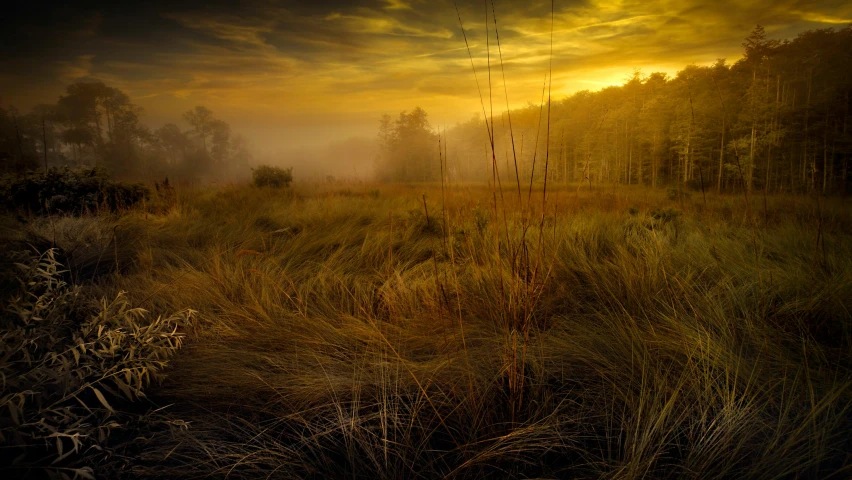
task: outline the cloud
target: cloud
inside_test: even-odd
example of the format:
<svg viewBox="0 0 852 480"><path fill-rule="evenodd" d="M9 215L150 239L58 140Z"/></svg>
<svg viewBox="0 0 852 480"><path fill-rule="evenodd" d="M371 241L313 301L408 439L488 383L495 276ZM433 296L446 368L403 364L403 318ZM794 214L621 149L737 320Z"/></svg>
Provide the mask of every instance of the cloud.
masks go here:
<svg viewBox="0 0 852 480"><path fill-rule="evenodd" d="M233 45L260 48L264 48L268 46L264 37L273 31L274 22L264 19L253 19L246 21L238 17L230 16L208 16L189 13L172 13L162 15L166 18L174 20L186 28L203 32Z"/></svg>
<svg viewBox="0 0 852 480"><path fill-rule="evenodd" d="M852 15L843 17L839 17L815 12L808 12L796 11L795 14L799 15L801 19L810 22L838 25L847 25L852 24Z"/></svg>
<svg viewBox="0 0 852 480"><path fill-rule="evenodd" d="M469 56L473 59L481 87L487 88L487 65L498 68L501 54L512 107L539 102L542 81L551 61L551 21L554 91L561 94L618 83L635 68L672 74L687 64L711 63L721 56L733 61L741 55L741 41L758 22L775 38L789 37L807 29L842 26L852 20L852 6L839 0L753 0L705 2L694 0L558 0L552 19L550 0L515 2L497 0L487 14L481 0L457 1L471 51L464 45L454 3L448 0L389 0L297 2L293 0L252 0L239 5L213 0L200 9L181 1L153 8L146 3L88 3L86 8L64 5L46 12L32 6L13 14L12 27L0 32L4 53L0 58L0 90L6 93L3 100L22 106L54 100L69 82L82 78L98 78L125 91L147 111L149 120L174 119L187 107L200 103L232 116L232 124L267 124L269 129L297 127L300 119L310 118L313 126L336 121L373 121L380 112L394 113L420 104L437 123L464 120L481 108ZM492 70L492 87L502 92L502 71ZM494 12L497 17L500 45L494 30Z"/></svg>
<svg viewBox="0 0 852 480"><path fill-rule="evenodd" d="M384 9L391 10L411 10L412 8L410 4L402 0L387 0L387 4Z"/></svg>
<svg viewBox="0 0 852 480"><path fill-rule="evenodd" d="M354 35L387 35L421 37L433 37L445 39L452 38L452 33L445 28L431 29L426 29L406 24L400 20L385 16L373 15L369 16L361 15L346 15L335 12L325 17L326 21L336 23L336 27Z"/></svg>
<svg viewBox="0 0 852 480"><path fill-rule="evenodd" d="M86 55L81 55L76 58L67 61L63 60L57 62L57 72L60 81L70 83L91 77L92 66L95 55L90 54Z"/></svg>

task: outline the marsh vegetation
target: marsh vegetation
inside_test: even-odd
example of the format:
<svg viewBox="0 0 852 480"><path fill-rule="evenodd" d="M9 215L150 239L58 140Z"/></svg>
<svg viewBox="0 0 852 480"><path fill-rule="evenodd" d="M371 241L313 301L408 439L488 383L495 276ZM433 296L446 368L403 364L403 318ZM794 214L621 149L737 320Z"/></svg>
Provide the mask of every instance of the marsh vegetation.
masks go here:
<svg viewBox="0 0 852 480"><path fill-rule="evenodd" d="M552 189L543 205L543 191L498 193L478 185L382 186L324 184L281 189L247 187L178 191L171 202L111 215L34 219L17 232L19 242L53 238L86 298L112 298L126 290L129 303L164 317L192 307L194 322L178 328L190 341L169 363L165 382L134 407L136 418L113 429L142 429L132 441L120 435L85 440L106 449L81 451L83 464L95 456L110 475L149 476L311 477L374 476L381 478L510 476L765 478L842 475L849 465L852 260L849 211L842 199L772 197L748 207L742 195L668 198L665 192L636 188ZM87 406L109 418L108 408L95 400ZM24 401L21 415L35 414Z"/></svg>
<svg viewBox="0 0 852 480"><path fill-rule="evenodd" d="M761 26L747 36L741 61L685 68L675 76L634 73L623 85L552 100L552 14L550 62L539 105L510 109L493 2L491 10L506 110L495 116L488 49L488 110L480 88L482 115L448 129L433 128L421 107L380 118L378 139L341 139L318 158L339 170L300 177L298 164L256 165L247 142L203 105L184 113L189 131L169 123L153 131L140 122L141 111L122 91L99 82L74 82L54 105L41 105L25 116L0 107L1 213L0 312L0 461L10 476L70 478L755 478L846 478L852 468L852 217L849 207L849 47L852 29L808 31L788 43L769 39ZM351 178L340 163L350 159L355 172L369 157L375 179ZM477 73L461 14L456 10L474 78ZM142 180L151 185L120 183L115 179Z"/></svg>

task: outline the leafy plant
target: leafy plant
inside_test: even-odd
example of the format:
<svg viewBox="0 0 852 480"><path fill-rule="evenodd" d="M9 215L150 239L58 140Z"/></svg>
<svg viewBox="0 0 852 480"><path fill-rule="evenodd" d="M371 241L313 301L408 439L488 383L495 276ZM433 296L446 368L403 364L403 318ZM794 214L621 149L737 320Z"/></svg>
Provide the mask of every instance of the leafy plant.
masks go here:
<svg viewBox="0 0 852 480"><path fill-rule="evenodd" d="M482 235L487 227L489 222L489 216L488 211L484 209L477 203L477 204L473 210L473 217L474 223L478 232Z"/></svg>
<svg viewBox="0 0 852 480"><path fill-rule="evenodd" d="M665 223L673 221L677 219L682 213L674 209L670 208L656 208L650 212L650 216L655 220Z"/></svg>
<svg viewBox="0 0 852 480"><path fill-rule="evenodd" d="M667 193L668 199L674 201L689 200L691 197L691 193L679 187L671 187L667 189Z"/></svg>
<svg viewBox="0 0 852 480"><path fill-rule="evenodd" d="M96 168L84 169L70 169L66 167L62 169L53 168L47 171L33 171L23 174L5 177L0 183L0 201L9 210L22 210L40 215L61 213L76 214L101 210L116 211L123 208L127 208L149 198L150 193L143 184L128 184L111 181L104 171Z"/></svg>
<svg viewBox="0 0 852 480"><path fill-rule="evenodd" d="M160 380L171 356L181 347L184 335L179 328L191 324L194 312L187 309L168 317L148 318L146 310L132 307L123 291L110 301L103 299L96 306L86 300L79 286L69 285L61 279L62 269L52 249L37 257L30 256L24 263L19 263L21 288L0 318L0 412L0 441L6 446L4 452L13 468L49 468L62 475L68 472L91 479L98 455L104 458L110 447L108 441L112 431L125 429L134 416L120 407L145 397L145 389L152 383Z"/></svg>
<svg viewBox="0 0 852 480"><path fill-rule="evenodd" d="M174 187L170 183L167 176L162 183L156 181L154 184L157 199L162 203L165 208L173 207L176 203L176 192Z"/></svg>
<svg viewBox="0 0 852 480"><path fill-rule="evenodd" d="M261 165L253 170L253 185L257 187L271 187L275 188L288 187L293 180L292 173L292 167L285 169L267 165Z"/></svg>

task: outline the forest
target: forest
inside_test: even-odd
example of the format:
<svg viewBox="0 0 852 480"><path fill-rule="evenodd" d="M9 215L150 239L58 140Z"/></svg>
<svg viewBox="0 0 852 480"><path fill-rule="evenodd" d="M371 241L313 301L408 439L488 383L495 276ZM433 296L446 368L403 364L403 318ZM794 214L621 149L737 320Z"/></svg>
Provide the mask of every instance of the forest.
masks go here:
<svg viewBox="0 0 852 480"><path fill-rule="evenodd" d="M550 157L547 172L549 182L659 186L681 184L714 192L753 191L803 193L815 190L825 194L849 192L849 159L852 148L849 110L852 85L852 27L807 31L788 41L769 40L760 25L745 38L743 57L730 65L723 58L710 66L686 65L673 79L662 73L634 73L622 86L582 92L547 103L543 83L541 104L508 111L483 103L483 113L442 133L433 131L422 108L401 113L396 120L387 115L380 121L379 140L383 152L378 175L385 180L430 181L439 180L438 135L444 136L448 179L459 181L486 181L493 178L491 136L494 144L494 168L504 184L542 182L545 173L544 156Z"/></svg>
<svg viewBox="0 0 852 480"><path fill-rule="evenodd" d="M657 186L683 184L694 190L729 192L739 189L799 193L817 190L824 194L849 192L849 158L852 151L849 110L852 81L848 67L852 48L852 27L806 31L791 40L769 40L760 25L745 38L743 56L732 65L721 59L711 66L688 65L674 76L636 71L622 86L582 92L546 103L543 83L541 103L518 110L499 109L495 118L493 104L468 121L441 132L430 127L427 112L418 107L395 118L387 114L380 118L375 157L377 180L427 182L440 180L438 137L445 138L447 178L452 181L490 181L495 171L504 183L543 181L545 154L548 158L548 178L550 182ZM228 124L200 105L181 118L191 128L184 130L172 122L153 129L142 123L143 112L121 91L98 82L70 84L56 104L37 106L23 116L13 107L0 107L0 156L4 173L68 165L102 166L118 178L160 179L167 176L197 180L215 178L247 178L254 155L245 137L232 133ZM303 151L299 155L324 165L321 169L305 168L313 176L350 174L328 160L346 161L347 148L335 150L331 144L323 160ZM366 139L345 140L364 144Z"/></svg>
<svg viewBox="0 0 852 480"><path fill-rule="evenodd" d="M97 479L280 478L425 479L543 478L772 480L849 478L852 467L852 221L849 171L852 28L808 30L791 40L771 40L760 25L744 38L742 59L686 66L673 76L636 70L623 84L552 99L545 76L539 103L509 109L509 91L492 91L484 79L503 68L495 58L486 72L471 66L470 84L479 82L481 113L448 129L433 125L424 107L379 116L375 138L337 138L320 148L286 144L277 152L259 152L211 108L196 105L162 126L150 126L130 95L94 79L71 82L54 104L40 104L25 114L10 106L0 108L0 470L2 478ZM243 57L271 31L216 21L188 23L217 28L216 46L237 39ZM419 30L375 21L411 41ZM405 2L384 9L412 15Z"/></svg>
<svg viewBox="0 0 852 480"><path fill-rule="evenodd" d="M100 167L116 178L145 180L162 179L168 176L195 180L226 177L246 179L252 156L245 137L231 132L230 126L205 107L198 106L184 114L182 120L191 126L188 130L183 130L173 122L152 130L141 121L143 112L124 92L100 82L80 82L68 86L65 94L54 104L39 104L30 112L21 116L14 107L0 108L0 160L3 174L61 167Z"/></svg>

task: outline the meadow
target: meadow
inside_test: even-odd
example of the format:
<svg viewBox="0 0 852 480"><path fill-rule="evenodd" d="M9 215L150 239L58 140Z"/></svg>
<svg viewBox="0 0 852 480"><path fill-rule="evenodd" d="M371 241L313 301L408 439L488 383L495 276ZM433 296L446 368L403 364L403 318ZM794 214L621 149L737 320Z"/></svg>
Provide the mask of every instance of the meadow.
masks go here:
<svg viewBox="0 0 852 480"><path fill-rule="evenodd" d="M160 316L192 308L193 323L174 327L184 346L163 368L165 381L147 389L135 420L113 435L98 468L112 477L235 478L846 478L852 467L852 213L844 197L718 194L621 186L562 186L525 190L472 184L389 185L336 182L273 189L244 186L180 189L118 214L33 218L3 233L9 245L54 245L61 249L68 276L90 298L112 298L124 290L131 304Z"/></svg>

